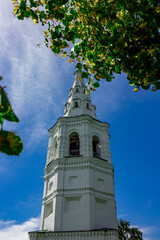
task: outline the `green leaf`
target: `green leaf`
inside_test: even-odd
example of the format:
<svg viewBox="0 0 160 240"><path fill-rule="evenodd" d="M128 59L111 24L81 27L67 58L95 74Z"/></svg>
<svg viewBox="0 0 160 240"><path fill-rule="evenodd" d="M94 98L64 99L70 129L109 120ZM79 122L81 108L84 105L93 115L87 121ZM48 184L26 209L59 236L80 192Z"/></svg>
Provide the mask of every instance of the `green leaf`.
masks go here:
<svg viewBox="0 0 160 240"><path fill-rule="evenodd" d="M89 73L87 72L82 71L84 72L81 73L81 77L84 78L88 78Z"/></svg>
<svg viewBox="0 0 160 240"><path fill-rule="evenodd" d="M1 107L0 112L7 112L10 106L11 109L11 106L8 98L3 88L1 86L0 88L1 102Z"/></svg>
<svg viewBox="0 0 160 240"><path fill-rule="evenodd" d="M81 12L87 15L89 13L85 10L87 9L81 8Z"/></svg>
<svg viewBox="0 0 160 240"><path fill-rule="evenodd" d="M88 71L88 66L85 64L83 64L83 66L84 70Z"/></svg>
<svg viewBox="0 0 160 240"><path fill-rule="evenodd" d="M99 74L97 72L94 76L94 78L98 81L100 81Z"/></svg>
<svg viewBox="0 0 160 240"><path fill-rule="evenodd" d="M77 16L77 12L73 9L71 9L70 12L75 18Z"/></svg>
<svg viewBox="0 0 160 240"><path fill-rule="evenodd" d="M118 65L115 65L115 72L119 74L121 73L121 71Z"/></svg>
<svg viewBox="0 0 160 240"><path fill-rule="evenodd" d="M9 121L15 122L19 122L19 120L15 114L14 113L12 109L9 109L4 115L3 113L3 118Z"/></svg>
<svg viewBox="0 0 160 240"><path fill-rule="evenodd" d="M24 20L24 17L21 15L20 14L17 18L20 20Z"/></svg>
<svg viewBox="0 0 160 240"><path fill-rule="evenodd" d="M55 27L55 32L58 33L60 29L61 30L62 29L61 25L59 25Z"/></svg>
<svg viewBox="0 0 160 240"><path fill-rule="evenodd" d="M55 0L53 1L55 5L60 6L64 5L69 1L67 0Z"/></svg>
<svg viewBox="0 0 160 240"><path fill-rule="evenodd" d="M68 32L68 33L66 37L67 40L70 41L75 40L77 38L76 29L71 30L73 31Z"/></svg>
<svg viewBox="0 0 160 240"><path fill-rule="evenodd" d="M101 85L97 82L94 82L93 85L96 89L97 88Z"/></svg>
<svg viewBox="0 0 160 240"><path fill-rule="evenodd" d="M77 64L76 65L76 69L80 71L82 70L82 65L83 64L79 63Z"/></svg>
<svg viewBox="0 0 160 240"><path fill-rule="evenodd" d="M52 39L61 38L62 34L63 33L59 33L57 29L57 31L53 31L51 28L51 37Z"/></svg>
<svg viewBox="0 0 160 240"><path fill-rule="evenodd" d="M30 0L30 6L33 7L37 7L37 4L34 0Z"/></svg>
<svg viewBox="0 0 160 240"><path fill-rule="evenodd" d="M89 51L88 50L87 55L88 60L89 60L93 59L93 56L91 52Z"/></svg>
<svg viewBox="0 0 160 240"><path fill-rule="evenodd" d="M69 24L69 23L66 19L62 19L62 24L63 22L64 26L68 26Z"/></svg>
<svg viewBox="0 0 160 240"><path fill-rule="evenodd" d="M60 47L55 47L51 50L56 54L59 54L61 50L60 51Z"/></svg>
<svg viewBox="0 0 160 240"><path fill-rule="evenodd" d="M106 81L111 82L112 80L112 78L109 74L106 79Z"/></svg>
<svg viewBox="0 0 160 240"><path fill-rule="evenodd" d="M50 30L50 22L48 22L48 30Z"/></svg>
<svg viewBox="0 0 160 240"><path fill-rule="evenodd" d="M73 15L69 15L67 19L69 22L73 20Z"/></svg>
<svg viewBox="0 0 160 240"><path fill-rule="evenodd" d="M77 45L75 45L74 48L74 52L78 55L80 52L80 47Z"/></svg>
<svg viewBox="0 0 160 240"><path fill-rule="evenodd" d="M48 42L48 40L49 39L45 38L45 42Z"/></svg>
<svg viewBox="0 0 160 240"><path fill-rule="evenodd" d="M0 115L0 124L3 124L3 118L1 114Z"/></svg>
<svg viewBox="0 0 160 240"><path fill-rule="evenodd" d="M160 82L159 82L155 84L156 89L159 90L160 90Z"/></svg>
<svg viewBox="0 0 160 240"><path fill-rule="evenodd" d="M11 107L11 105L7 96L3 88L1 87L0 86L1 101L1 105L0 109L1 117L2 117L7 120L9 121L18 122L19 122L19 120L13 111Z"/></svg>
<svg viewBox="0 0 160 240"><path fill-rule="evenodd" d="M15 155L17 156L22 152L23 148L23 144L21 138L13 132L6 131L0 130L0 151L7 154L8 155Z"/></svg>

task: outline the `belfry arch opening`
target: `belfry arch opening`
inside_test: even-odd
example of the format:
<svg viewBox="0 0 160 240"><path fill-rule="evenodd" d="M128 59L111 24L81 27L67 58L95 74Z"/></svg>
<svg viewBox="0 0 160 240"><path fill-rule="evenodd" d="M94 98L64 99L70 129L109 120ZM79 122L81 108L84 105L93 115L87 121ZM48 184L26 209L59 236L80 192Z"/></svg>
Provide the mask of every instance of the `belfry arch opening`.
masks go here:
<svg viewBox="0 0 160 240"><path fill-rule="evenodd" d="M69 141L69 155L72 156L76 156L80 155L80 144L79 137L78 133L75 132L75 133L70 134Z"/></svg>
<svg viewBox="0 0 160 240"><path fill-rule="evenodd" d="M101 145L100 140L97 136L93 136L92 144L93 152L93 157L101 157Z"/></svg>
<svg viewBox="0 0 160 240"><path fill-rule="evenodd" d="M78 107L78 102L76 101L75 100L74 107Z"/></svg>

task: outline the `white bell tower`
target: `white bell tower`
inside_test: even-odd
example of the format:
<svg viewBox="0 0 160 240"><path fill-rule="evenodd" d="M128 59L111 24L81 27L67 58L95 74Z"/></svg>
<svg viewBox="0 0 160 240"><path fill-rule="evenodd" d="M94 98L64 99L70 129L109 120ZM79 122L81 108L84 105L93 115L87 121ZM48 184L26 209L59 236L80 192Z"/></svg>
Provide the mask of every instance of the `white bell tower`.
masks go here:
<svg viewBox="0 0 160 240"><path fill-rule="evenodd" d="M30 232L29 234L30 240L118 240L118 228L116 212L116 205L114 191L114 173L113 166L111 162L111 156L109 142L109 133L108 135L109 124L98 120L95 113L95 107L92 103L83 79L81 79L81 71L76 71L74 75L74 82L72 88L70 89L68 101L65 105L64 116L59 118L56 123L49 131L49 141L47 159L44 174L44 190L41 217L40 231Z"/></svg>

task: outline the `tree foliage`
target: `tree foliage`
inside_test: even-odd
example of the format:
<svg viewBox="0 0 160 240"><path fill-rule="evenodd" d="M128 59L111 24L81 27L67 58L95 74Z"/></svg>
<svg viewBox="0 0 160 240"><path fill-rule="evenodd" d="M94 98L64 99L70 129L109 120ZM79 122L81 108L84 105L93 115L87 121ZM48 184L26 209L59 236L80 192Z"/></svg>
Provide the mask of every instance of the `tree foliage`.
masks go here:
<svg viewBox="0 0 160 240"><path fill-rule="evenodd" d="M120 218L118 228L119 232L119 236L120 240L143 240L142 236L143 234L139 229L134 227L130 227L130 223L127 221L125 221L121 219Z"/></svg>
<svg viewBox="0 0 160 240"><path fill-rule="evenodd" d="M114 78L113 74L122 72L126 73L130 85L135 86L134 91L138 91L140 87L147 90L151 87L153 91L160 89L160 58L159 54L160 50L160 2L153 0L64 0L12 0L14 7L14 12L18 19L30 18L34 20L34 23L40 23L48 28L44 32L46 46L51 48L54 54L59 54L63 57L67 57L69 62L79 61L83 63L82 68L82 73L83 77L88 79L89 87L92 90L98 87L100 79L105 79L110 82ZM73 50L74 43L74 52Z"/></svg>
<svg viewBox="0 0 160 240"><path fill-rule="evenodd" d="M12 121L13 122L19 122L19 120L13 111L13 110L10 103L6 93L4 89L6 87L1 87L0 85L0 123L1 127L0 134L0 151L9 155L19 155L23 149L23 144L20 137L13 132L11 131L4 131L3 128L3 124L4 120ZM2 80L2 78L0 75L0 80Z"/></svg>

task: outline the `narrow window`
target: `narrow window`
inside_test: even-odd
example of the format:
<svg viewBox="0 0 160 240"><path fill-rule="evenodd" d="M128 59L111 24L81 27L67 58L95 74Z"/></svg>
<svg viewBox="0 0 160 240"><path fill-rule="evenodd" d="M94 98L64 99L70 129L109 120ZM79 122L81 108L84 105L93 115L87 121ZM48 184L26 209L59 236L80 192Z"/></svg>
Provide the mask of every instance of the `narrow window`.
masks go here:
<svg viewBox="0 0 160 240"><path fill-rule="evenodd" d="M80 155L80 146L79 137L77 133L74 133L70 135L69 142L70 140L69 147L69 155L71 156L75 156Z"/></svg>
<svg viewBox="0 0 160 240"><path fill-rule="evenodd" d="M55 158L57 154L57 141L55 141Z"/></svg>
<svg viewBox="0 0 160 240"><path fill-rule="evenodd" d="M74 107L78 107L78 102L77 101L74 103Z"/></svg>
<svg viewBox="0 0 160 240"><path fill-rule="evenodd" d="M89 103L87 103L86 106L87 109L89 109Z"/></svg>
<svg viewBox="0 0 160 240"><path fill-rule="evenodd" d="M76 92L79 92L78 88L76 88Z"/></svg>
<svg viewBox="0 0 160 240"><path fill-rule="evenodd" d="M46 205L45 210L45 218L49 217L52 213L53 211L53 202L50 202L50 203Z"/></svg>
<svg viewBox="0 0 160 240"><path fill-rule="evenodd" d="M54 153L53 151L54 159L58 158L57 157L57 140L55 138L54 143Z"/></svg>
<svg viewBox="0 0 160 240"><path fill-rule="evenodd" d="M96 157L101 157L101 149L100 140L97 136L93 136L92 146L93 148L93 156Z"/></svg>

